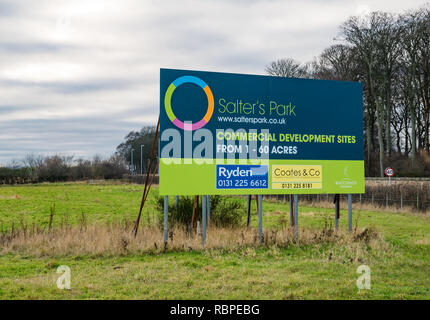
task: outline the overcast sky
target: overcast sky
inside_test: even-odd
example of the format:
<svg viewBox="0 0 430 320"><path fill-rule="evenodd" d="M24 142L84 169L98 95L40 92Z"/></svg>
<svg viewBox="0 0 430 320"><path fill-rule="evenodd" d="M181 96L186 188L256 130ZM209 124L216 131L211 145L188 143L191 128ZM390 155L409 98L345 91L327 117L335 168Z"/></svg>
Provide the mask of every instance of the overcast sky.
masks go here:
<svg viewBox="0 0 430 320"><path fill-rule="evenodd" d="M95 154L109 156L130 130L138 130L145 125L155 124L159 111L159 67L227 72L264 74L264 67L274 59L292 57L301 62L310 61L326 47L333 44L340 24L350 16L377 10L400 12L422 6L426 1L402 0L348 1L344 0L269 1L249 0L194 0L153 1L137 0L0 0L0 165L8 165L13 159L20 160L27 154L69 154L90 159Z"/></svg>

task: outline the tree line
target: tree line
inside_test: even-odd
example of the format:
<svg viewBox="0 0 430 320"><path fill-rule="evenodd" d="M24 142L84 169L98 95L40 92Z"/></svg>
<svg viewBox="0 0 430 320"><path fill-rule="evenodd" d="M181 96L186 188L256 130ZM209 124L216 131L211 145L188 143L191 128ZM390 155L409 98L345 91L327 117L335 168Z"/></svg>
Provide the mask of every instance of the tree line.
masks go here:
<svg viewBox="0 0 430 320"><path fill-rule="evenodd" d="M91 160L80 158L76 158L70 155L63 155L57 154L48 156L29 154L19 161L14 161L10 164L6 166L0 166L0 184L11 184L66 181L72 181L88 179L121 179L124 174L135 173L140 173L142 163L142 172L146 173L154 139L156 126L145 126L139 131L132 131L125 136L124 142L117 146L115 153L110 158L104 159L97 155Z"/></svg>
<svg viewBox="0 0 430 320"><path fill-rule="evenodd" d="M80 158L76 159L72 156L56 155L49 156L35 155L27 155L20 163L16 163L6 167L0 167L0 184L11 184L28 183L47 182L70 181L86 179L120 179L129 169L126 163L119 154L115 154L107 159L103 159L99 156L95 156L92 160L87 160Z"/></svg>
<svg viewBox="0 0 430 320"><path fill-rule="evenodd" d="M282 59L274 61L265 68L269 75L279 76L350 81L360 81L363 86L365 161L366 176L383 176L385 167L390 166L395 167L400 174L406 176L417 176L430 175L430 134L429 129L430 111L430 8L428 5L422 8L400 14L394 14L377 11L364 16L351 17L339 27L338 43L325 48L312 62L302 64L291 58Z"/></svg>

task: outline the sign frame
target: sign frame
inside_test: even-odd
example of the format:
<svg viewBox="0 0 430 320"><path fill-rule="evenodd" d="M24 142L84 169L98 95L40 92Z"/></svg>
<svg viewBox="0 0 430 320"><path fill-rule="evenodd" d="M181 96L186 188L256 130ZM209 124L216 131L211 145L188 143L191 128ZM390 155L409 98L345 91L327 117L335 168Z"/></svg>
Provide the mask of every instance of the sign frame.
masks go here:
<svg viewBox="0 0 430 320"><path fill-rule="evenodd" d="M262 194L341 194L364 193L364 154L362 84L357 82L305 79L172 69L160 69L160 135L159 139L160 157L160 195ZM238 188L218 187L220 165L237 166L231 169L236 173L251 166L268 166L267 188L258 187L242 188L240 183L246 183L247 179L240 179ZM232 122L222 123L222 116L229 112L234 113L235 119L242 119L246 143L240 151L241 141L228 142L230 128L234 134L243 128ZM213 134L212 157L205 159L208 148L202 153L202 157L195 157L199 142L209 140L204 134L196 135L204 131ZM263 110L272 116L269 120L277 121L276 125L246 122L247 118L253 121L267 118ZM306 178L309 169L315 172L319 167L321 177ZM179 140L180 150L174 150L174 139ZM232 151L236 155L229 158L228 147L237 148ZM283 178L276 175L274 168L286 174ZM267 147L268 159L262 156ZM255 152L254 156L249 155L252 147ZM246 152L250 158L240 158ZM251 147L253 136L257 141ZM218 157L219 152L224 154L222 159ZM310 127L303 126L306 120ZM222 137L223 144L217 144ZM203 96L199 100L194 96ZM192 147L187 146L187 140Z"/></svg>

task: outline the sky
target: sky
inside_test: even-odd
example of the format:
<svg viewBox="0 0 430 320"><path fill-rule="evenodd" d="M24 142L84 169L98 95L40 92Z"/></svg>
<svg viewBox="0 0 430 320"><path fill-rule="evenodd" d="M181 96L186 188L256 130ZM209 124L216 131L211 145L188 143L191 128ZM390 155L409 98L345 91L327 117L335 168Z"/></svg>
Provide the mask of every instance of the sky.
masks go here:
<svg viewBox="0 0 430 320"><path fill-rule="evenodd" d="M0 0L0 165L9 165L24 158L25 154L61 154L90 159L96 154L106 157L110 156L131 130L137 130L146 125L156 125L159 109L159 68L170 68L254 74L264 74L265 67L273 60L290 57L302 62L309 62L328 46L337 42L338 26L349 17L379 10L398 13L424 5L426 1L382 0L366 1L324 0L289 1L273 0L156 0Z"/></svg>

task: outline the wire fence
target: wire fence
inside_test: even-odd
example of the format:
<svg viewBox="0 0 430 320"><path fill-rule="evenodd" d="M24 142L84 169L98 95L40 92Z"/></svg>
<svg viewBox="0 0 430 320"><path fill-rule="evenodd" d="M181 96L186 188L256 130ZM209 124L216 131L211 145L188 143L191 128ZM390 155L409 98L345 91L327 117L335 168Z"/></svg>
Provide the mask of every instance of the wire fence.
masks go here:
<svg viewBox="0 0 430 320"><path fill-rule="evenodd" d="M420 212L426 212L430 207L430 201L418 193L415 195L401 193L399 197L393 197L394 194L388 193L384 196L367 192L364 194L352 194L352 203L361 206L368 205L377 208L383 208L390 209L394 208L401 209L411 209ZM301 194L299 197L299 201L304 201L316 205L320 203L333 203L334 198L334 194ZM264 195L263 198L277 201L288 202L289 200L289 195ZM339 196L341 201L347 202L347 194L343 194Z"/></svg>
<svg viewBox="0 0 430 320"><path fill-rule="evenodd" d="M365 194L352 194L352 200L353 204L358 204L364 206L368 205L376 208L391 208L405 209L422 212L430 210L430 178L394 178L389 184L387 178L366 178ZM301 201L313 203L319 203L326 202L333 203L334 194L304 194L299 197ZM125 175L123 178L130 182L141 183L145 181L146 175ZM264 198L279 201L289 201L289 194L283 194L281 195L264 195ZM341 201L347 201L347 194L343 194L339 196ZM154 176L154 184L158 184L158 175Z"/></svg>

